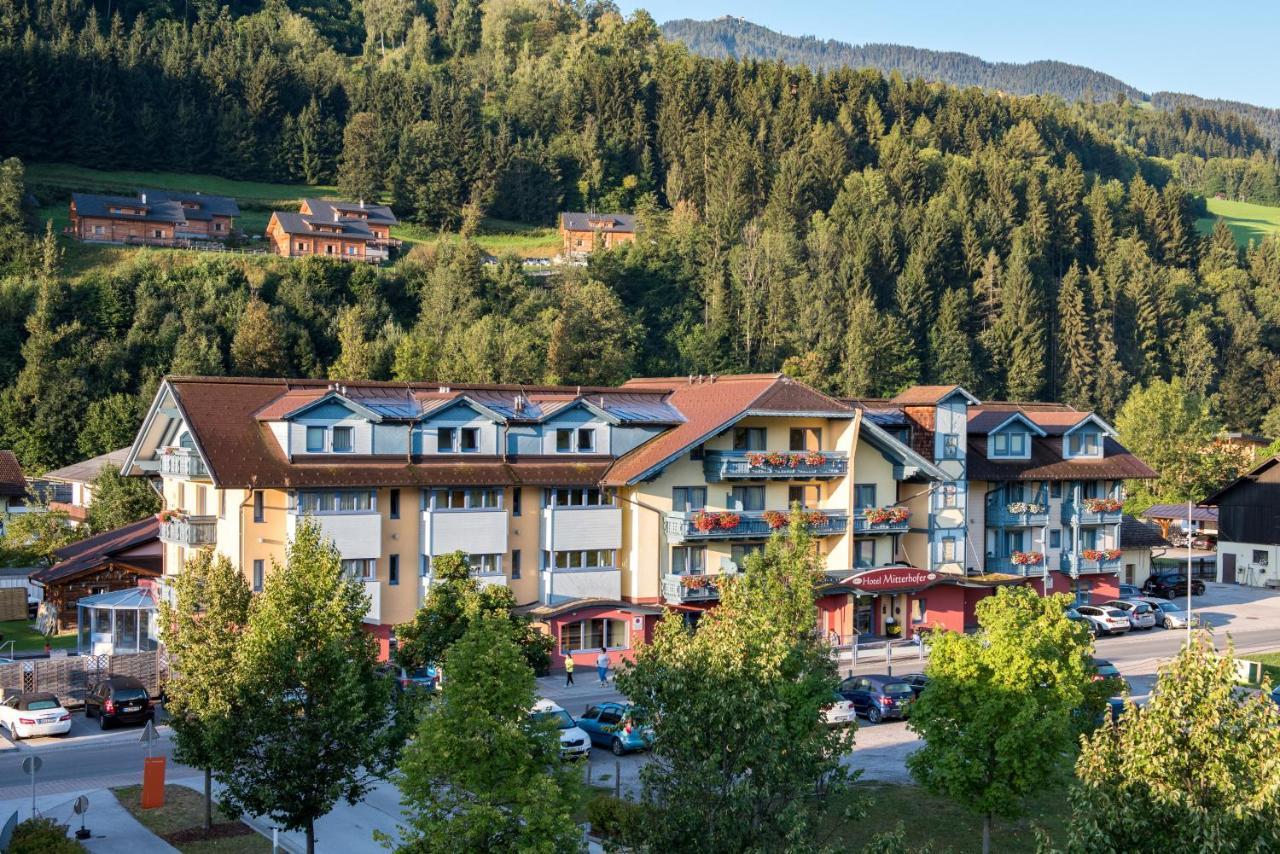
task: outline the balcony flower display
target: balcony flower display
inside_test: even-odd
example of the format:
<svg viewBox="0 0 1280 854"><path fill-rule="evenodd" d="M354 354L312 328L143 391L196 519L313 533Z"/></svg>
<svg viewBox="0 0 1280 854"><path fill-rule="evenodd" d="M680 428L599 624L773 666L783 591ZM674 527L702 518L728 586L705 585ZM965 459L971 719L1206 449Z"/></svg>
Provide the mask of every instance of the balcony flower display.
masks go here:
<svg viewBox="0 0 1280 854"><path fill-rule="evenodd" d="M789 522L788 514L777 510L768 510L763 513L762 518L771 530L778 530L787 526Z"/></svg>
<svg viewBox="0 0 1280 854"><path fill-rule="evenodd" d="M718 514L717 523L719 528L725 530L731 530L736 528L740 524L741 518L737 513L729 512Z"/></svg>
<svg viewBox="0 0 1280 854"><path fill-rule="evenodd" d="M717 529L732 530L740 524L741 518L738 514L731 512L718 513L714 512L700 511L693 517L693 523L696 530L702 533L709 533Z"/></svg>
<svg viewBox="0 0 1280 854"><path fill-rule="evenodd" d="M686 589L695 590L706 589L715 586L715 582L711 577L704 575L685 575L681 577L681 586Z"/></svg>
<svg viewBox="0 0 1280 854"><path fill-rule="evenodd" d="M1044 558L1043 554L1039 552L1030 552L1014 551L1011 556L1011 563L1018 566L1036 566L1041 564Z"/></svg>
<svg viewBox="0 0 1280 854"><path fill-rule="evenodd" d="M819 510L811 510L806 512L804 517L807 525L811 527L819 527L828 524L829 518L825 513Z"/></svg>
<svg viewBox="0 0 1280 854"><path fill-rule="evenodd" d="M868 508L864 512L868 525L875 526L889 524L899 524L908 520L911 512L905 507L892 506L880 508Z"/></svg>
<svg viewBox="0 0 1280 854"><path fill-rule="evenodd" d="M822 466L826 461L826 458L824 454L818 451L810 451L805 454L804 459L805 464L812 467Z"/></svg>
<svg viewBox="0 0 1280 854"><path fill-rule="evenodd" d="M184 517L184 515L180 510L164 509L158 515L159 521L165 523L177 521L181 521Z"/></svg>
<svg viewBox="0 0 1280 854"><path fill-rule="evenodd" d="M1087 512L1094 513L1112 513L1120 511L1123 507L1123 503L1120 499L1107 497L1109 498L1085 498L1082 503Z"/></svg>
<svg viewBox="0 0 1280 854"><path fill-rule="evenodd" d="M1032 502L1013 502L1006 505L1006 511L1010 514L1016 515L1029 514L1033 515L1046 513L1047 509L1045 505Z"/></svg>
<svg viewBox="0 0 1280 854"><path fill-rule="evenodd" d="M749 466L755 468L762 467L766 464L767 458L766 454L758 452L750 452L745 456Z"/></svg>
<svg viewBox="0 0 1280 854"><path fill-rule="evenodd" d="M1119 549L1107 549L1103 550L1095 549L1086 549L1081 551L1081 555L1085 560L1092 561L1117 560L1123 552Z"/></svg>

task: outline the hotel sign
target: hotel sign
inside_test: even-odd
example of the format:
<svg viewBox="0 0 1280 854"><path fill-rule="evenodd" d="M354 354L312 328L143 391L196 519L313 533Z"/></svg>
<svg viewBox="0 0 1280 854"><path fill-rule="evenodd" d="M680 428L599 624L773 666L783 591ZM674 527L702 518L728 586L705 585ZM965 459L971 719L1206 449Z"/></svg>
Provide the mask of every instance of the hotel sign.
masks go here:
<svg viewBox="0 0 1280 854"><path fill-rule="evenodd" d="M867 571L851 577L846 581L849 585L867 593L896 592L920 589L929 586L938 580L938 574L914 567L885 567Z"/></svg>

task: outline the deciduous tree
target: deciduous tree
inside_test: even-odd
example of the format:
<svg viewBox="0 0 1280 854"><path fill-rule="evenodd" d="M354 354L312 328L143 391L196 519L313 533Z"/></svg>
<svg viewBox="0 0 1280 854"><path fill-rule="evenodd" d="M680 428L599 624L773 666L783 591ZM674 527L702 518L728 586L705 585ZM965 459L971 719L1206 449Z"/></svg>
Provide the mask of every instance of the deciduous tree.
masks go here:
<svg viewBox="0 0 1280 854"><path fill-rule="evenodd" d="M164 502L143 477L124 477L117 466L107 464L92 481L92 498L87 513L87 521L90 529L95 533L109 531L140 520L161 510Z"/></svg>

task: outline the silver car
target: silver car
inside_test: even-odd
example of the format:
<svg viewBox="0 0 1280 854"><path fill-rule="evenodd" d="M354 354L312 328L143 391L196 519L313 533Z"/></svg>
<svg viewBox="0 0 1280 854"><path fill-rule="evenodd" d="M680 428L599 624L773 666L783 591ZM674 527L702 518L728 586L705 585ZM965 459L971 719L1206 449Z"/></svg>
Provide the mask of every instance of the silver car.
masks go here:
<svg viewBox="0 0 1280 854"><path fill-rule="evenodd" d="M1130 621L1131 629L1150 629L1156 626L1156 617L1154 609L1148 603L1138 600L1121 599L1107 602L1106 606L1112 607L1125 612Z"/></svg>
<svg viewBox="0 0 1280 854"><path fill-rule="evenodd" d="M1076 612L1088 620L1091 630L1094 635L1123 633L1129 631L1131 624L1126 612L1107 605L1098 606L1088 605L1081 605L1076 607Z"/></svg>
<svg viewBox="0 0 1280 854"><path fill-rule="evenodd" d="M1190 614L1183 604L1153 597L1144 597L1142 601L1148 602L1157 613L1157 623L1167 629L1175 629L1186 628L1190 620L1193 628L1208 627L1209 625L1201 616Z"/></svg>

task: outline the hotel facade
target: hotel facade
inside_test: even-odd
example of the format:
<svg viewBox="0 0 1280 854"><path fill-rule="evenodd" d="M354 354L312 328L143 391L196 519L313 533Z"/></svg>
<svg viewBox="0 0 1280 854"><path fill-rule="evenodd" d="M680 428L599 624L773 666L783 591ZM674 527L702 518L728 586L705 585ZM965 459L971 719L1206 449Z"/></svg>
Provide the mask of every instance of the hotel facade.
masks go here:
<svg viewBox="0 0 1280 854"><path fill-rule="evenodd" d="M364 583L371 602L365 623L387 654L397 626L411 620L431 587L433 558L462 550L481 583L509 586L521 608L556 638L555 663L574 653L592 659L602 645L620 659L649 638L656 620L669 608L695 617L718 601L720 577L737 573L798 505L814 538L824 572L815 609L817 628L837 646L872 636L909 636L923 628L972 626L975 603L1003 584L1024 584L1093 599L1115 596L1123 481L1155 474L1116 443L1112 429L1095 416L1051 404L983 404L959 387L915 387L891 400L839 401L781 374L641 379L609 388L418 384L171 376L163 382L123 467L127 474L158 479L166 503L160 519L164 578L178 574L195 550L212 548L235 563L259 591L303 518L312 517L341 554L344 571Z"/></svg>

